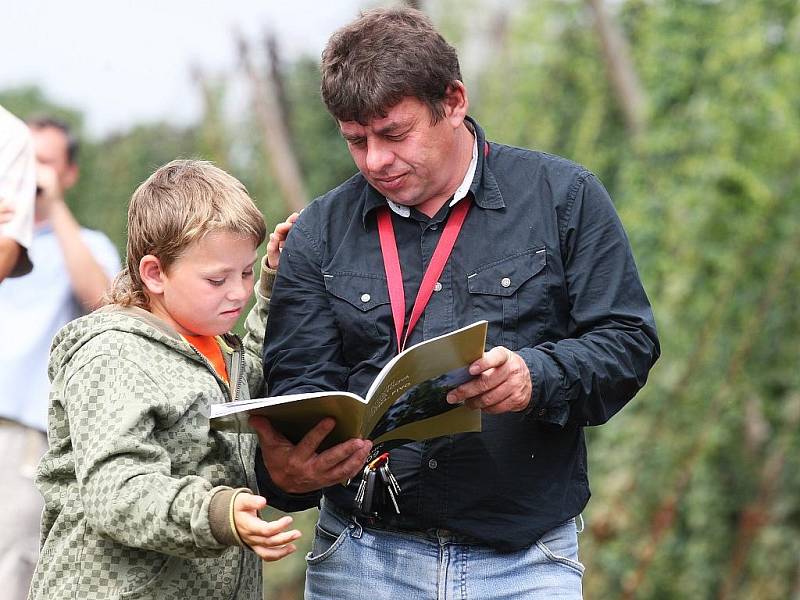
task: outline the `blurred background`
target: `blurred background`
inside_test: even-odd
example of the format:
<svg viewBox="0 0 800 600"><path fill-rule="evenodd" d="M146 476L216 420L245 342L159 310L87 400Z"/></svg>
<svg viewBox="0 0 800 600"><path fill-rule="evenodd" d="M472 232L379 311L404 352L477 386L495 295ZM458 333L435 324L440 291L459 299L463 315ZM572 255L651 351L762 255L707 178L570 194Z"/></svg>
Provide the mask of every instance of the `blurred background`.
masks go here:
<svg viewBox="0 0 800 600"><path fill-rule="evenodd" d="M423 0L409 3L425 10L459 51L472 111L491 139L563 155L587 166L606 184L628 232L658 322L663 352L644 391L607 425L588 431L592 495L580 540L586 598L704 598L733 599L800 598L800 162L800 4L795 0ZM130 193L156 167L176 157L210 158L245 182L270 225L356 171L335 126L318 97L318 57L328 35L365 8L392 2L298 0L291 2L85 1L78 4L28 0L5 8L0 30L0 103L23 118L42 113L58 115L74 126L81 140L81 179L67 199L80 222L108 234L124 255L125 215ZM266 566L266 598L302 598L303 547L292 558ZM315 514L296 515L310 544Z"/></svg>

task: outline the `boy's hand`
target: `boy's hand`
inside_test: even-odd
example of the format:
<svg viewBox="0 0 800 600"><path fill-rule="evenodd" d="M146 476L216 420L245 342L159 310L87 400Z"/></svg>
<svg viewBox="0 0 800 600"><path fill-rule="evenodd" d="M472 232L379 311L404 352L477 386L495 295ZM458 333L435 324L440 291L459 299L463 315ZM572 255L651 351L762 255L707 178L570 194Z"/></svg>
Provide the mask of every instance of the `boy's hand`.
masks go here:
<svg viewBox="0 0 800 600"><path fill-rule="evenodd" d="M247 493L238 493L234 500L234 520L237 531L242 541L248 546L264 561L276 561L296 551L296 546L292 542L302 536L301 532L295 529L284 531L292 522L292 517L286 515L275 521L265 521L259 517L258 511L264 508L267 503L265 498Z"/></svg>
<svg viewBox="0 0 800 600"><path fill-rule="evenodd" d="M273 269L277 269L279 264L280 254L285 242L287 235L300 214L296 212L288 216L285 221L277 224L273 233L269 234L269 240L267 245L266 252L269 267Z"/></svg>

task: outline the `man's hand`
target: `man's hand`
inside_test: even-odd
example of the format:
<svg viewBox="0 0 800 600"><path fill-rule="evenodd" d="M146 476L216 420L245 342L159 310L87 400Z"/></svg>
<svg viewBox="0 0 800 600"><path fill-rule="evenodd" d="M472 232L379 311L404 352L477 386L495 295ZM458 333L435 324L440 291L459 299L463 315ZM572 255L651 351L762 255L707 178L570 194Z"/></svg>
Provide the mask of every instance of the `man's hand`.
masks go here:
<svg viewBox="0 0 800 600"><path fill-rule="evenodd" d="M287 217L285 221L277 224L273 233L269 234L269 239L267 244L266 253L269 267L273 269L277 269L279 264L280 254L283 248L288 233L300 214L295 212Z"/></svg>
<svg viewBox="0 0 800 600"><path fill-rule="evenodd" d="M54 204L64 201L63 191L59 182L58 175L55 169L51 166L39 163L36 168L37 202L37 209L43 218L49 218Z"/></svg>
<svg viewBox="0 0 800 600"><path fill-rule="evenodd" d="M372 447L372 442L368 440L352 439L321 452L317 452L319 445L335 426L335 421L331 418L322 419L296 446L274 429L265 417L251 417L249 423L257 432L264 463L272 480L279 488L288 493L301 494L312 492L350 479L360 472Z"/></svg>
<svg viewBox="0 0 800 600"><path fill-rule="evenodd" d="M258 511L264 508L267 503L265 498L247 493L238 493L234 500L233 516L236 530L243 542L248 546L264 561L276 561L294 552L297 548L292 542L302 536L301 532L295 529L284 531L292 522L291 516L285 516L275 521L268 522L260 518Z"/></svg>
<svg viewBox="0 0 800 600"><path fill-rule="evenodd" d="M527 408L531 400L532 382L528 367L520 356L502 346L498 346L485 353L482 358L470 365L469 373L476 378L451 391L446 398L449 403L464 402L469 408L482 410L489 414L521 411Z"/></svg>
<svg viewBox="0 0 800 600"><path fill-rule="evenodd" d="M12 219L14 214L14 210L11 204L4 199L0 197L0 225L7 223Z"/></svg>

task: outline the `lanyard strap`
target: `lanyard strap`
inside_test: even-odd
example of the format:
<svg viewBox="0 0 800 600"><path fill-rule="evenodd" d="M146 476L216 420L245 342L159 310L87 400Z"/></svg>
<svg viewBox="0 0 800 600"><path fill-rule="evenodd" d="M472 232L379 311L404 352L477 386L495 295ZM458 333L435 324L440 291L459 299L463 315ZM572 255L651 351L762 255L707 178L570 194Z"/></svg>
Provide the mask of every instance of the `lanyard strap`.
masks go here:
<svg viewBox="0 0 800 600"><path fill-rule="evenodd" d="M421 283L414 304L405 335L403 335L405 316L405 301L402 274L391 215L388 205L378 211L378 229L389 293L399 352L404 349L409 336L431 298L434 288L447 262L471 204L469 196L461 199L452 210Z"/></svg>

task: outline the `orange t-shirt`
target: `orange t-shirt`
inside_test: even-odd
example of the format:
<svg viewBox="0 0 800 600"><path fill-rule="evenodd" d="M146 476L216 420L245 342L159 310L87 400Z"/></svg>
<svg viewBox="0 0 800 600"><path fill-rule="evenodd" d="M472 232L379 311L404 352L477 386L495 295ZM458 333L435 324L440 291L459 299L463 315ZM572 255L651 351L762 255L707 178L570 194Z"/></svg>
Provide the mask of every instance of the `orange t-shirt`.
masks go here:
<svg viewBox="0 0 800 600"><path fill-rule="evenodd" d="M219 376L227 383L229 383L229 378L226 365L223 356L222 351L217 340L214 336L196 336L184 335L183 337L200 353L209 360Z"/></svg>

